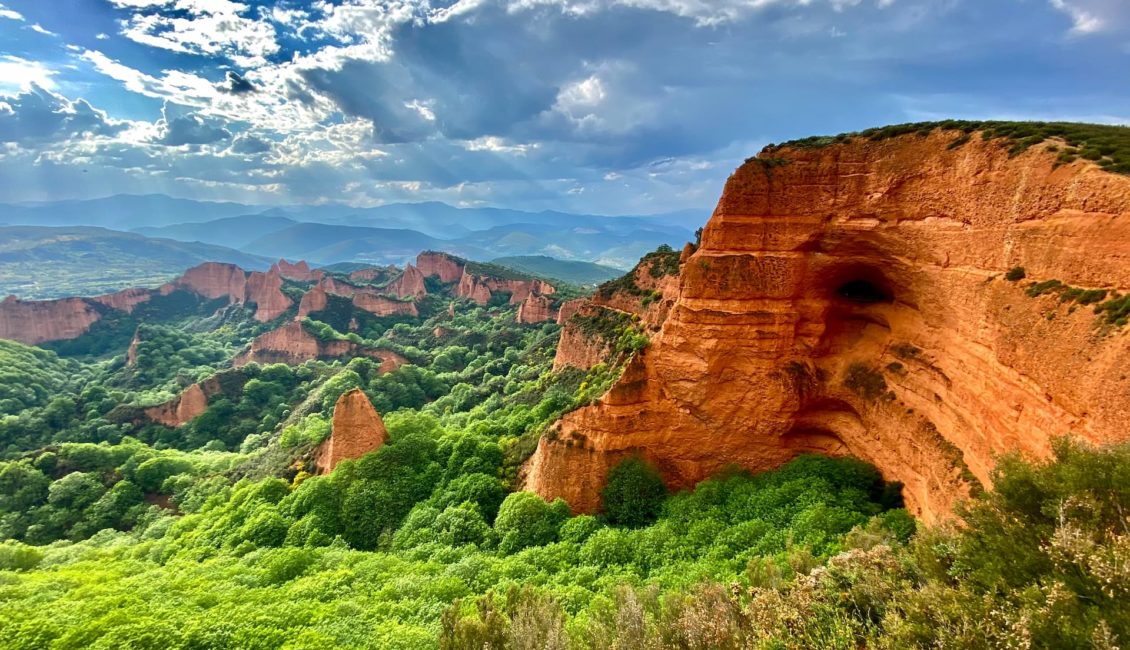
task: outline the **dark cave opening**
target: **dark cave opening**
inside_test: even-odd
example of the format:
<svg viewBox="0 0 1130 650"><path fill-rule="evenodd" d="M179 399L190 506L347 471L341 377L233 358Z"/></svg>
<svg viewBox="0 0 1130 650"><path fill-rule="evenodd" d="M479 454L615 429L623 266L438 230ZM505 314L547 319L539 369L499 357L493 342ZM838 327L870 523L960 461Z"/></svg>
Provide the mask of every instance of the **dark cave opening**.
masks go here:
<svg viewBox="0 0 1130 650"><path fill-rule="evenodd" d="M892 297L878 285L865 279L855 279L842 284L836 291L836 295L841 298L853 302L863 304L869 304L892 301Z"/></svg>

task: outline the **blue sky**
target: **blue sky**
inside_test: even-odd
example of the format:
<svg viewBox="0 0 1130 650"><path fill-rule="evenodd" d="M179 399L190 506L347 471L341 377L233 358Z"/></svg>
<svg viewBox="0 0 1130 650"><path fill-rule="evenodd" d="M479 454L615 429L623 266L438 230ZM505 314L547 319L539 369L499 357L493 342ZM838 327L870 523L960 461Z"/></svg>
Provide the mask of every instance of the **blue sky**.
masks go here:
<svg viewBox="0 0 1130 650"><path fill-rule="evenodd" d="M456 204L621 214L711 207L732 168L769 142L906 121L947 118L1058 119L1130 123L1130 0L432 0L0 0L0 203L157 192L180 197L270 204L338 202L361 205L434 199Z"/></svg>

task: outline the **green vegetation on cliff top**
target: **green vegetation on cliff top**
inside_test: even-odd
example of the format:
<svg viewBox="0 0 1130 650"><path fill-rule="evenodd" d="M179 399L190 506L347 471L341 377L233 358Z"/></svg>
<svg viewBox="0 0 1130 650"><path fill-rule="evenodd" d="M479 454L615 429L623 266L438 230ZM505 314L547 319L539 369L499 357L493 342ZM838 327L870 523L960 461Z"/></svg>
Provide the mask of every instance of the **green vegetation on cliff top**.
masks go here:
<svg viewBox="0 0 1130 650"><path fill-rule="evenodd" d="M1049 150L1058 152L1057 163L1066 164L1081 158L1095 162L1108 171L1121 174L1130 174L1130 127L1066 122L1026 122L946 120L892 125L832 136L815 136L767 146L763 154L773 154L785 148L817 148L861 138L876 141L907 135L925 136L938 130L962 132L950 144L950 148L957 148L969 141L976 132L986 140L1000 139L1008 145L1010 155L1017 155L1035 145L1051 140L1061 140L1065 146L1051 145Z"/></svg>

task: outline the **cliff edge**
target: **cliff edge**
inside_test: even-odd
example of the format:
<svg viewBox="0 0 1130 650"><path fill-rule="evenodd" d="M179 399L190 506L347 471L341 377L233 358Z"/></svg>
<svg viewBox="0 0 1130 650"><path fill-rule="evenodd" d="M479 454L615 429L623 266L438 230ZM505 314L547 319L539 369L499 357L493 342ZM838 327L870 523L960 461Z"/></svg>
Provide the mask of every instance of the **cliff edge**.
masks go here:
<svg viewBox="0 0 1130 650"><path fill-rule="evenodd" d="M842 138L827 145L771 147L733 173L696 249L681 265L677 298L647 349L633 359L616 385L595 405L567 414L542 440L525 469L525 486L547 498L563 497L576 511L594 511L608 469L628 454L642 454L658 467L671 488L687 488L730 464L763 471L805 452L855 456L875 464L888 480L902 481L908 508L928 522L947 517L954 500L989 482L996 455L1015 450L1037 457L1049 455L1051 438L1070 434L1098 444L1130 437L1130 337L1124 313L1130 286L1130 179L1080 159L1065 162L1055 139L1020 147L956 130L936 129L887 138Z"/></svg>

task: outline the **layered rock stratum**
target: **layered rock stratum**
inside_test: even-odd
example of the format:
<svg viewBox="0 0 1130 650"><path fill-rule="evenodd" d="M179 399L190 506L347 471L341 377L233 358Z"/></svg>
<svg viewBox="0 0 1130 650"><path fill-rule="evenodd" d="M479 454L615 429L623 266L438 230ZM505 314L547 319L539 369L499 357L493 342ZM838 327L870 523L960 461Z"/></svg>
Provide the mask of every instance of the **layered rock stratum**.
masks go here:
<svg viewBox="0 0 1130 650"><path fill-rule="evenodd" d="M853 455L875 464L887 479L902 481L908 508L927 521L939 520L978 482L988 488L996 456L1013 450L1035 457L1048 456L1054 436L1070 435L1099 444L1130 436L1130 334L1063 292L1039 293L1052 279L1080 289L1106 290L1106 301L1130 292L1130 179L1081 160L1060 166L1048 142L1011 156L1007 143L938 130L931 133L875 140L857 138L817 148L783 147L764 151L732 174L698 248L684 253L672 307L661 318L650 345L627 364L619 381L598 403L566 415L542 440L525 469L525 486L547 498L562 497L577 511L595 511L608 468L633 453L653 461L671 487L684 489L734 463L754 471L772 468L803 452ZM1004 279L1010 270L1023 267L1025 280ZM563 337L558 354L569 356L570 341ZM604 308L625 308L609 299Z"/></svg>

